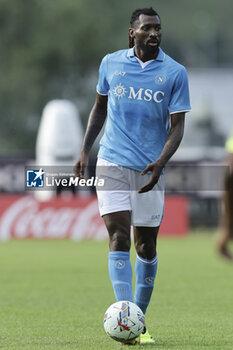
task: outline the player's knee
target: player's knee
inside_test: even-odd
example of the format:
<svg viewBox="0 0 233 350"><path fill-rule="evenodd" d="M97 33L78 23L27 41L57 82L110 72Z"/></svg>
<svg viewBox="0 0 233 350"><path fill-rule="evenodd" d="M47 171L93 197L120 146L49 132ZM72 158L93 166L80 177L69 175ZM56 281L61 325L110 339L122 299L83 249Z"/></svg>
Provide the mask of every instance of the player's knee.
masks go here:
<svg viewBox="0 0 233 350"><path fill-rule="evenodd" d="M139 242L135 243L135 248L138 255L143 258L146 259L150 260L154 258L156 254L156 243L154 240L151 240L147 241Z"/></svg>
<svg viewBox="0 0 233 350"><path fill-rule="evenodd" d="M130 234L125 231L120 230L116 230L115 232L110 235L109 242L109 246L111 251L129 251L130 249Z"/></svg>

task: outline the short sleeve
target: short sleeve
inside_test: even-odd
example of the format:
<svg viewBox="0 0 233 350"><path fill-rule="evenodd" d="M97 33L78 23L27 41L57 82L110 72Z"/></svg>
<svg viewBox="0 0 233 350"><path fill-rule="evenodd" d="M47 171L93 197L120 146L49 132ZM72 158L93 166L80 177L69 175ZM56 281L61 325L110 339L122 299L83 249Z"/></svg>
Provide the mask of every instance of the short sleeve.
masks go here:
<svg viewBox="0 0 233 350"><path fill-rule="evenodd" d="M109 87L107 79L107 75L108 55L106 55L102 60L102 61L99 68L99 77L98 82L96 88L97 93L98 93L101 95L108 95Z"/></svg>
<svg viewBox="0 0 233 350"><path fill-rule="evenodd" d="M180 112L187 112L191 110L189 92L188 79L186 70L183 66L182 68L179 72L175 80L170 99L168 109L169 107L169 113L172 114Z"/></svg>

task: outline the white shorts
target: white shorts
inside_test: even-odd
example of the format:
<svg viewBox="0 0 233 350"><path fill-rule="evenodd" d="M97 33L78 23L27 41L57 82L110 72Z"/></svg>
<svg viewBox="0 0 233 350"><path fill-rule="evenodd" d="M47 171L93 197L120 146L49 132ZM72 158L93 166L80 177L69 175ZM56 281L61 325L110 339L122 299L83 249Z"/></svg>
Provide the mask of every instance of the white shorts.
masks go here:
<svg viewBox="0 0 233 350"><path fill-rule="evenodd" d="M165 181L163 173L160 177L158 182L151 191L140 194L137 191L149 181L151 175L147 174L142 176L139 171L134 170L120 166L103 159L98 158L96 169L96 176L100 179L104 179L104 186L100 187L96 186L100 215L102 216L110 213L122 211L131 211L131 224L134 226L156 227L160 225L163 217L164 205L164 185Z"/></svg>

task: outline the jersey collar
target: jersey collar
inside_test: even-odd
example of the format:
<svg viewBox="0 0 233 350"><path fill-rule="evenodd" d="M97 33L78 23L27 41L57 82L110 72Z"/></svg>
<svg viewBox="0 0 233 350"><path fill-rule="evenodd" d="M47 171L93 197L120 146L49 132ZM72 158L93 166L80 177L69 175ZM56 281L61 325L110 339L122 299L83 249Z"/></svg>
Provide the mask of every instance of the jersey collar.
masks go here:
<svg viewBox="0 0 233 350"><path fill-rule="evenodd" d="M157 61L161 61L161 62L165 60L165 54L161 48L159 46L159 52L155 60ZM127 57L135 57L135 47L128 49Z"/></svg>

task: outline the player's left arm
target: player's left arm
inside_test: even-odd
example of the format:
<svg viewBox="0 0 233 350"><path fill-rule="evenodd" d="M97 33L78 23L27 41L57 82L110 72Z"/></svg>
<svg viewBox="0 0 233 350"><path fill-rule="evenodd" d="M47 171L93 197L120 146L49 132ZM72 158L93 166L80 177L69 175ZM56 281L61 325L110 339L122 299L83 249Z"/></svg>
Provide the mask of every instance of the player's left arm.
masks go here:
<svg viewBox="0 0 233 350"><path fill-rule="evenodd" d="M154 162L148 164L141 174L144 175L149 172L151 172L151 177L149 182L144 186L138 190L138 193L142 193L150 191L155 185L158 181L162 171L164 167L168 161L176 151L180 144L183 137L184 130L185 116L185 112L181 112L179 113L175 113L171 115L171 127L166 142L159 158Z"/></svg>

